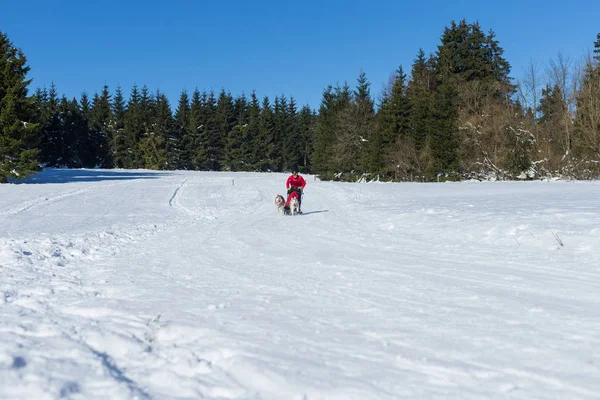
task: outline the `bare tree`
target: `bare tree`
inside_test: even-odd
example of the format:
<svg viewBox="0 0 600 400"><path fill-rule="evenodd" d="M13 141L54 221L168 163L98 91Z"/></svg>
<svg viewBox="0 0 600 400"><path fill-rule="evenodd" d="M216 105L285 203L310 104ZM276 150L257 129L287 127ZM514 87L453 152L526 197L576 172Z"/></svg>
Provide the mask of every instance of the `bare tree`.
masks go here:
<svg viewBox="0 0 600 400"><path fill-rule="evenodd" d="M393 171L395 180L412 181L416 178L421 181L425 168L425 162L424 158L419 152L413 142L409 137L399 136L387 155L387 166L388 170Z"/></svg>
<svg viewBox="0 0 600 400"><path fill-rule="evenodd" d="M556 138L561 141L563 150L562 158L570 164L572 153L572 130L574 113L576 108L578 89L578 85L580 78L579 69L571 59L565 57L559 52L556 57L551 59L549 65L547 72L550 86L559 88L561 92L565 105L563 113L561 117L561 125L563 132L562 137Z"/></svg>
<svg viewBox="0 0 600 400"><path fill-rule="evenodd" d="M588 166L588 162L592 162L594 166L592 176L587 177L596 177L599 162L600 164L600 64L589 55L580 82L580 90L578 91L576 117L575 121L576 133L574 144L581 159L582 167ZM590 168L581 168L588 171Z"/></svg>
<svg viewBox="0 0 600 400"><path fill-rule="evenodd" d="M540 85L539 78L540 68L538 64L532 60L523 70L523 78L518 83L517 87L519 98L525 110L531 112L533 117L532 123L535 124L537 115L536 113L539 103Z"/></svg>

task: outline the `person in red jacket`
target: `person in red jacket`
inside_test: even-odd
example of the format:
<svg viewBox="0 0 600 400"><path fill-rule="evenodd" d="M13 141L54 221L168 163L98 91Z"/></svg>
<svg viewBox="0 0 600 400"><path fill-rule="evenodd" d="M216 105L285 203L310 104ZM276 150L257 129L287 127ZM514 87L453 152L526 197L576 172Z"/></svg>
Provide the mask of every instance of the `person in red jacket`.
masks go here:
<svg viewBox="0 0 600 400"><path fill-rule="evenodd" d="M289 203L291 199L291 195L294 191L296 193L299 201L299 207L301 211L301 206L303 190L306 185L306 182L303 177L299 175L297 169L292 170L292 175L289 176L286 182L286 185L288 197L285 207L289 207Z"/></svg>

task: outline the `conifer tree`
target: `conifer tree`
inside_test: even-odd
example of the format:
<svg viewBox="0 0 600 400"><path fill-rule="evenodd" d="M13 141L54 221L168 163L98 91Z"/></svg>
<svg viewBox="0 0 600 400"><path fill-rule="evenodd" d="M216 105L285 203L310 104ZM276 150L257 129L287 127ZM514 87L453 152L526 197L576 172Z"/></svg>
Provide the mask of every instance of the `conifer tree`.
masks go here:
<svg viewBox="0 0 600 400"><path fill-rule="evenodd" d="M60 148L59 161L59 165L65 166L70 168L77 167L82 167L82 160L79 152L80 148L79 142L84 141L88 133L83 130L88 127L83 123L78 104L76 98L69 102L64 95L59 104L59 110L61 125ZM82 150L86 150L82 145Z"/></svg>
<svg viewBox="0 0 600 400"><path fill-rule="evenodd" d="M89 124L98 159L98 164L104 167L109 167L112 165L111 158L110 144L112 140L112 134L110 126L111 120L111 97L108 86L104 85L101 95L95 94L92 101L92 107L90 111L90 119Z"/></svg>
<svg viewBox="0 0 600 400"><path fill-rule="evenodd" d="M124 133L126 110L126 103L120 86L117 86L111 105L110 139L109 146L109 156L104 164L111 167L115 167L115 157L118 152L120 157L122 157L124 150L123 146L125 133Z"/></svg>
<svg viewBox="0 0 600 400"><path fill-rule="evenodd" d="M371 96L370 89L370 83L368 80L365 72L361 70L357 79L357 84L356 88L354 92L354 101L358 104L364 107L367 112L374 113L374 103Z"/></svg>
<svg viewBox="0 0 600 400"><path fill-rule="evenodd" d="M407 96L410 106L408 126L416 150L420 151L424 148L427 136L430 128L433 86L435 79L435 61L432 55L428 60L425 56L424 52L421 48L412 66L411 78L407 86Z"/></svg>
<svg viewBox="0 0 600 400"><path fill-rule="evenodd" d="M259 144L260 118L261 111L260 104L255 92L252 92L248 108L248 119L247 126L245 131L244 152L246 155L248 162L247 168L244 170L252 171L256 170L262 149Z"/></svg>
<svg viewBox="0 0 600 400"><path fill-rule="evenodd" d="M212 91L208 94L203 92L197 107L194 96L191 108L191 117L192 125L191 130L193 135L194 141L193 165L195 170L211 170L211 161L212 143L211 138L217 134L216 111L216 99Z"/></svg>
<svg viewBox="0 0 600 400"><path fill-rule="evenodd" d="M396 72L389 92L384 95L380 108L381 120L381 130L383 134L381 145L385 148L392 143L401 135L407 135L409 130L408 125L408 118L410 111L410 105L407 95L406 76L401 65Z"/></svg>
<svg viewBox="0 0 600 400"><path fill-rule="evenodd" d="M235 112L232 94L222 89L219 95L216 108L214 114L215 129L211 129L209 133L209 169L216 171L222 170L225 163L225 144L228 136L235 124Z"/></svg>
<svg viewBox="0 0 600 400"><path fill-rule="evenodd" d="M253 168L253 153L254 139L257 131L252 132L249 125L250 119L250 114L252 105L248 100L245 95L243 95L235 100L235 104L236 114L238 115L236 126L241 130L240 161L238 169L245 171L251 171ZM257 122L259 107L255 114L255 122ZM255 97L256 102L255 106L259 106L257 100Z"/></svg>
<svg viewBox="0 0 600 400"><path fill-rule="evenodd" d="M454 83L450 78L442 73L442 79L437 85L432 106L432 116L431 131L428 137L427 145L428 149L428 163L426 169L427 176L432 180L443 178L445 180L447 175L453 177L454 173L458 172L459 165L458 152L458 92Z"/></svg>
<svg viewBox="0 0 600 400"><path fill-rule="evenodd" d="M234 100L233 111L234 120L232 128L227 133L225 144L225 163L226 169L233 171L238 171L244 169L248 162L247 157L247 149L245 145L247 124L247 100L244 94Z"/></svg>
<svg viewBox="0 0 600 400"><path fill-rule="evenodd" d="M336 142L336 132L338 131L339 113L347 107L351 100L350 88L346 83L342 88L338 85L335 89L329 85L324 91L318 115L315 136L313 159L313 166L314 172L318 173L322 178L327 179L332 178L336 167L333 160L333 149Z"/></svg>
<svg viewBox="0 0 600 400"><path fill-rule="evenodd" d="M171 169L189 169L190 167L184 155L185 151L187 128L189 124L190 112L189 96L185 90L181 92L174 118L173 133L172 142L168 145L169 165Z"/></svg>
<svg viewBox="0 0 600 400"><path fill-rule="evenodd" d="M91 106L89 98L86 92L83 92L80 99L79 104L74 98L71 103L71 107L77 107L77 114L73 108L71 111L76 118L74 118L75 129L77 132L77 137L75 153L75 167L92 168L97 166L96 148L91 136L91 132L89 126L89 122Z"/></svg>
<svg viewBox="0 0 600 400"><path fill-rule="evenodd" d="M355 174L366 172L377 172L377 159L370 157L374 154L369 152L369 148L374 140L374 104L370 94L370 83L367 79L365 74L362 70L357 80L357 86L353 98L338 112L335 133L335 140L333 146L332 163L335 170L342 172L351 172Z"/></svg>
<svg viewBox="0 0 600 400"><path fill-rule="evenodd" d="M308 105L304 105L300 111L297 118L298 122L299 138L301 145L301 161L298 165L298 168L306 173L312 173L312 156L314 152L314 139L316 127L316 115Z"/></svg>
<svg viewBox="0 0 600 400"><path fill-rule="evenodd" d="M385 164L397 164L397 160L390 162L390 154L393 150L397 140L401 140L415 147L414 140L410 135L409 125L410 105L407 95L406 78L401 65L395 73L389 92L384 93L381 103L378 115L378 128L374 133L369 147L372 171L379 171L384 169L393 170ZM396 151L395 155L400 155Z"/></svg>
<svg viewBox="0 0 600 400"><path fill-rule="evenodd" d="M151 119L142 138L139 143L139 148L143 162L143 167L147 169L159 170L168 168L167 142L171 137L173 124L170 106L166 96L157 91L155 98L151 101L152 107L150 110L145 110L145 115Z"/></svg>
<svg viewBox="0 0 600 400"><path fill-rule="evenodd" d="M201 167L202 162L198 160L199 133L203 126L206 122L204 116L204 105L206 97L206 92L202 96L198 89L194 89L190 103L190 110L185 129L185 133L182 139L182 149L181 158L183 169L197 170L202 168Z"/></svg>
<svg viewBox="0 0 600 400"><path fill-rule="evenodd" d="M140 112L142 124L143 128L142 129L144 135L152 130L153 119L156 103L155 98L151 95L148 87L145 84L140 91Z"/></svg>
<svg viewBox="0 0 600 400"><path fill-rule="evenodd" d="M124 127L118 136L113 140L115 148L114 155L114 163L117 168L125 168L129 169L136 168L141 168L143 164L142 158L139 149L139 145L144 133L144 110L142 106L140 93L136 85L133 85L127 105L127 109L124 120Z"/></svg>
<svg viewBox="0 0 600 400"><path fill-rule="evenodd" d="M271 170L278 172L283 171L284 165L284 146L285 144L284 139L287 135L288 125L288 102L286 97L284 95L280 96L276 96L274 102L273 113L275 128L273 134L272 141L269 147L270 151L268 155L271 163Z"/></svg>
<svg viewBox="0 0 600 400"><path fill-rule="evenodd" d="M490 29L485 41L485 59L491 70L491 77L497 82L502 84L501 88L505 92L501 92L500 95L505 95L505 96L514 92L516 88L512 83L509 75L511 70L510 63L503 57L504 51L500 46L499 43L495 38L495 32Z"/></svg>
<svg viewBox="0 0 600 400"><path fill-rule="evenodd" d="M203 93L202 97L201 118L198 130L195 159L196 169L217 171L221 169L222 164L223 146L223 139L221 135L221 129L223 126L220 122L217 113L218 104L214 93L212 90L209 94ZM226 100L222 103L226 122L227 116L230 111L226 106L227 102ZM228 123L225 123L225 130Z"/></svg>
<svg viewBox="0 0 600 400"><path fill-rule="evenodd" d="M301 128L299 122L298 113L296 103L294 98L290 96L290 100L287 106L287 110L285 114L284 126L283 149L283 170L289 171L296 169L303 165L303 157L304 145L301 134Z"/></svg>
<svg viewBox="0 0 600 400"><path fill-rule="evenodd" d="M62 151L62 135L63 135L60 117L59 106L59 100L56 86L52 82L50 90L47 94L43 96L45 100L42 105L39 122L40 134L40 142L39 146L40 152L39 158L43 165L51 167L61 166L60 158Z"/></svg>
<svg viewBox="0 0 600 400"><path fill-rule="evenodd" d="M87 92L83 91L81 95L79 103L79 107L82 117L89 120L90 115L91 105Z"/></svg>
<svg viewBox="0 0 600 400"><path fill-rule="evenodd" d="M261 172L272 171L274 170L271 157L274 151L273 148L273 139L276 131L274 119L273 110L268 97L266 95L263 99L259 120L259 126L257 142L257 157L256 170Z"/></svg>
<svg viewBox="0 0 600 400"><path fill-rule="evenodd" d="M28 95L28 86L31 81L26 76L30 68L26 64L26 58L21 50L16 48L4 33L0 31L0 183L6 183L9 177L20 179L27 177L38 170L37 130L38 126L32 121L34 113L32 100Z"/></svg>

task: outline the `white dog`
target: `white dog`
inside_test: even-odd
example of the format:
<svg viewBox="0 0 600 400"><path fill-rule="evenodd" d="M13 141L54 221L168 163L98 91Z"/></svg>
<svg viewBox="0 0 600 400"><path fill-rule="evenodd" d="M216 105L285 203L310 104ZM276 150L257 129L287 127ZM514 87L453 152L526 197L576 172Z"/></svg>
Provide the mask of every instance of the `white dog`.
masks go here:
<svg viewBox="0 0 600 400"><path fill-rule="evenodd" d="M278 194L276 197L274 202L278 212L278 214L283 214L284 212L285 202L286 202L284 197L282 195Z"/></svg>
<svg viewBox="0 0 600 400"><path fill-rule="evenodd" d="M299 204L298 198L294 196L290 201L290 211L291 215L299 214L300 209Z"/></svg>

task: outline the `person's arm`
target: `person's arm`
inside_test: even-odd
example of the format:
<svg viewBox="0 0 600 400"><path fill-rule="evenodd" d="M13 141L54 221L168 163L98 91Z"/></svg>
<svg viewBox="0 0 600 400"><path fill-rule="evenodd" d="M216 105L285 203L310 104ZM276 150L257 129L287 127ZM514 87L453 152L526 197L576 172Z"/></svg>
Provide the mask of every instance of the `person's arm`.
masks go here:
<svg viewBox="0 0 600 400"><path fill-rule="evenodd" d="M302 177L300 177L302 185L303 186L301 186L303 190L306 185L306 182L304 178Z"/></svg>
<svg viewBox="0 0 600 400"><path fill-rule="evenodd" d="M288 178L286 182L286 189L289 189L291 184L291 176L289 177Z"/></svg>

